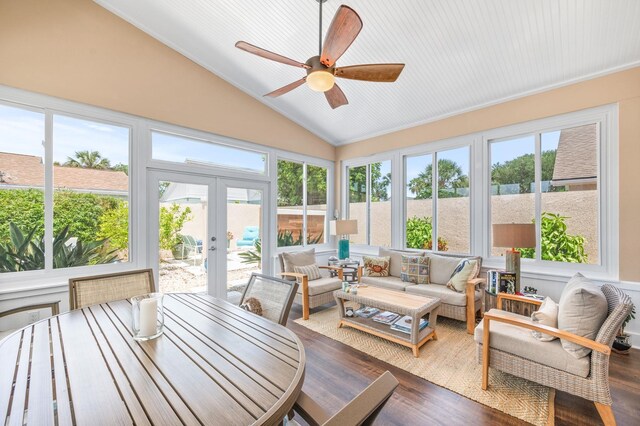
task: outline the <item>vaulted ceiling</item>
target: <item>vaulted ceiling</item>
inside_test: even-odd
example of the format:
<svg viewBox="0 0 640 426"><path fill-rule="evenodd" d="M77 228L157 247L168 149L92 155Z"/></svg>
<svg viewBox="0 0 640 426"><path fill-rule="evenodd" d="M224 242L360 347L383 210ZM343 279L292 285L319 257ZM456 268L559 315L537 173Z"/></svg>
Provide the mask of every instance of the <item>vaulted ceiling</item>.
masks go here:
<svg viewBox="0 0 640 426"><path fill-rule="evenodd" d="M267 98L263 95L305 76L305 70L264 59L234 48L235 41L242 40L302 62L318 53L318 2L314 0L94 0L99 4L331 143L339 145L427 122L524 95L627 68L640 65L640 0L353 0L328 0L324 5L323 36L338 8L343 2L359 14L364 24L361 33L338 62L338 66L366 63L399 62L407 65L395 83L376 83L336 79L350 103L332 111L322 93L314 92L304 85L278 98Z"/></svg>

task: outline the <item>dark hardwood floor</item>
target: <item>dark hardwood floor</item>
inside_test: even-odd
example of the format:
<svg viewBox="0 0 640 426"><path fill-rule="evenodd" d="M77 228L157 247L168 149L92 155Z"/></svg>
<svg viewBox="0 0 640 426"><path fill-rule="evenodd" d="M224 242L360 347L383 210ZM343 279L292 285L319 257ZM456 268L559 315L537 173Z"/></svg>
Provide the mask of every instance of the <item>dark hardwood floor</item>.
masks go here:
<svg viewBox="0 0 640 426"><path fill-rule="evenodd" d="M303 390L333 413L337 411L382 373L387 370L391 371L401 384L379 415L376 424L381 425L526 425L527 423L466 398L336 341L314 332L293 322L293 320L302 317L299 305L293 305L287 326L297 334L304 344L307 360L306 374ZM640 425L640 350L634 350L628 355L612 354L610 368L610 382L614 403L613 407L618 425ZM555 425L595 425L602 424L593 403L563 392L557 392L555 403Z"/></svg>

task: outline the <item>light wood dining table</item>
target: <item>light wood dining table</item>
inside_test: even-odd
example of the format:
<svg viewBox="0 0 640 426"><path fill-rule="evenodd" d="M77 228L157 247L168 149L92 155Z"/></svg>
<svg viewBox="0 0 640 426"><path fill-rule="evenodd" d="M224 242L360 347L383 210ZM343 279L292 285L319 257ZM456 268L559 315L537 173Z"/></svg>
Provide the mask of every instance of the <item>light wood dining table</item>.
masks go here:
<svg viewBox="0 0 640 426"><path fill-rule="evenodd" d="M5 425L62 425L137 424L278 425L292 408L303 384L305 367L305 353L299 338L287 328L245 311L225 301L206 295L176 293L164 295L165 333L153 340L139 342L132 338L130 301L124 300L87 307L42 320L12 334L0 342L0 412L5 413Z"/></svg>

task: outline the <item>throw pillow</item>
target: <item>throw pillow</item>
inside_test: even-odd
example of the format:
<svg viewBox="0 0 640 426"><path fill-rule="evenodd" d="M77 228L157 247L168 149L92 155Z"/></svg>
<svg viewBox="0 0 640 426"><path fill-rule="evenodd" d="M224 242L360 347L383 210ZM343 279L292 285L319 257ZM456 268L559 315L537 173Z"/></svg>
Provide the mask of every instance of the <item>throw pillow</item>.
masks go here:
<svg viewBox="0 0 640 426"><path fill-rule="evenodd" d="M429 258L425 256L412 256L402 255L401 272L401 280L404 282L409 282L417 284L429 284Z"/></svg>
<svg viewBox="0 0 640 426"><path fill-rule="evenodd" d="M477 260L462 259L454 270L447 284L447 287L457 292L462 292L466 291L466 285L469 279L471 279L477 275L477 270L478 264Z"/></svg>
<svg viewBox="0 0 640 426"><path fill-rule="evenodd" d="M608 307L606 299L601 289L579 273L576 273L566 285L560 298L558 312L558 328L589 339L595 339L608 314ZM587 356L592 350L576 344L561 339L562 347L576 358Z"/></svg>
<svg viewBox="0 0 640 426"><path fill-rule="evenodd" d="M262 316L263 312L261 303L258 299L254 297L250 297L245 300L239 307L245 310L253 313L259 316Z"/></svg>
<svg viewBox="0 0 640 426"><path fill-rule="evenodd" d="M294 272L307 275L308 281L316 280L321 278L319 267L315 264L310 265L302 266L294 266Z"/></svg>
<svg viewBox="0 0 640 426"><path fill-rule="evenodd" d="M375 257L363 256L364 272L365 276L376 277L385 277L389 276L390 257Z"/></svg>
<svg viewBox="0 0 640 426"><path fill-rule="evenodd" d="M532 321L539 324L557 328L558 324L558 306L550 297L546 297L536 312L532 313L531 317ZM540 341L549 342L558 338L538 331L532 330L531 333L533 337Z"/></svg>

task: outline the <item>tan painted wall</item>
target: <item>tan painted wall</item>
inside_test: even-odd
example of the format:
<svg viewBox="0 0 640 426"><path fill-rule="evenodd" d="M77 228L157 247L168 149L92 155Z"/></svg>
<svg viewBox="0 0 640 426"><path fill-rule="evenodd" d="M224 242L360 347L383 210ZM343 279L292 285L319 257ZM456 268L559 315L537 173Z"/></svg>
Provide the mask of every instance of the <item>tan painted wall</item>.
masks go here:
<svg viewBox="0 0 640 426"><path fill-rule="evenodd" d="M511 101L426 124L395 132L336 148L336 161L338 166L344 160L440 140L580 110L618 102L619 110L619 161L620 233L619 237L620 257L620 280L640 281L640 268L636 260L640 238L640 229L638 225L640 206L640 191L637 186L640 180L640 98L640 67L631 69ZM340 167L336 167L336 182L340 182ZM340 200L340 187L336 192L336 200Z"/></svg>
<svg viewBox="0 0 640 426"><path fill-rule="evenodd" d="M89 0L58 0L54 1L34 0L2 0L0 6L0 84L123 112L296 152L333 160L336 148L311 133L93 2Z"/></svg>

